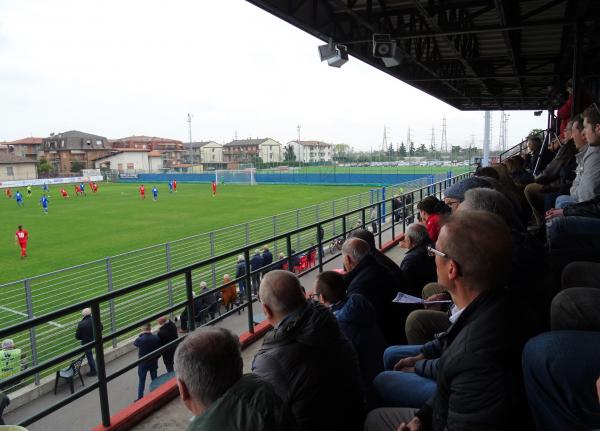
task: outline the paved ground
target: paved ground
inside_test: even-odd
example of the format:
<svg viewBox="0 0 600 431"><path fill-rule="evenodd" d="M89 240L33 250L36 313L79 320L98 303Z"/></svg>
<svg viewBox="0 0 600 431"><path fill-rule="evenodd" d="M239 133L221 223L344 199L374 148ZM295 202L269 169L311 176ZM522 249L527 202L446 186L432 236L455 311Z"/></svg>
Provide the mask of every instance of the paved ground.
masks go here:
<svg viewBox="0 0 600 431"><path fill-rule="evenodd" d="M100 423L99 394L95 391L27 427L30 431L58 430L65 431L76 431L90 429ZM184 430L191 416L177 398L137 426L133 430ZM132 403L136 397L137 387L137 370L133 369L108 384L111 414L114 414ZM15 423L56 402L69 394L68 386L63 384L56 396L52 393L43 396L9 414L4 417L7 424ZM243 313L239 315L235 314L219 323L219 326L226 327L238 335L248 330L247 314ZM109 373L122 367L136 358L138 352L134 351L119 358L108 364ZM260 341L246 349L243 353L245 371L249 371L254 352L262 345ZM307 289L311 288L318 271L314 271L301 278L303 286ZM399 263L405 253L402 249L395 247L386 254ZM325 269L342 268L341 257L326 265ZM386 233L383 237L383 243L391 239L391 233ZM255 303L253 309L255 313L259 312L261 304ZM159 374L165 372L164 365L159 361ZM90 382L91 378L87 377L85 381ZM79 387L76 382L76 391Z"/></svg>

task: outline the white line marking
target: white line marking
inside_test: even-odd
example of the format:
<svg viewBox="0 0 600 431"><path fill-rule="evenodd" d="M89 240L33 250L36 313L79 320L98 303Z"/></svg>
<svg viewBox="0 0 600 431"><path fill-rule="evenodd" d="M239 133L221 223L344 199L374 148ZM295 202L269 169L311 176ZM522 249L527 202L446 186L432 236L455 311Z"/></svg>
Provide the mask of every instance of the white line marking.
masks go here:
<svg viewBox="0 0 600 431"><path fill-rule="evenodd" d="M13 312L11 313L17 314L21 316L29 318L28 317L28 315L19 311L6 307L2 306L0 306L0 309L9 312ZM65 325L60 324L52 321L48 321L50 322L46 322L49 324L59 328L65 328Z"/></svg>

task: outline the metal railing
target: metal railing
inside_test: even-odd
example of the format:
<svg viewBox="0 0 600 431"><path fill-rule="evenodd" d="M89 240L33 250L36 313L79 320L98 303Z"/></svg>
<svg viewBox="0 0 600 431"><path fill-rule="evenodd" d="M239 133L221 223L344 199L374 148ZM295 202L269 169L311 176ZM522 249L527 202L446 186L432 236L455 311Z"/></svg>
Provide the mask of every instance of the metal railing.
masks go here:
<svg viewBox="0 0 600 431"><path fill-rule="evenodd" d="M236 283L242 280L250 287L252 277L266 270L279 267L283 260L276 260L271 265L252 272L250 266L251 251L265 244L265 240L249 242L238 248L215 255L201 258L184 266L169 269L166 273L88 298L36 317L29 313L27 319L0 330L0 339L41 335L46 327L64 320L77 320L82 308L91 307L94 332L94 341L80 346L71 348L65 353L49 355L32 363L30 367L2 381L2 387L16 384L24 379L52 370L90 349L95 351L98 375L98 381L86 386L73 394L21 421L20 425L26 426L70 403L90 392L98 389L101 409L101 419L104 426L108 426L110 422L108 383L147 359L158 356L181 341L182 337L144 357L132 362L112 373L107 375L104 356L106 347L114 343L117 338L131 334L143 324L187 306L188 316L194 316L193 307L194 298L193 279L200 280L203 274L241 254L245 257L245 275L232 281ZM408 217L413 214L417 203L429 194L441 197L446 188L470 174L466 173L401 194L403 204L401 221L392 217L386 222L386 210L394 197L379 199L375 202L286 232L274 235L267 240L269 244L284 243L284 259L289 268L293 268L293 259L317 248L322 249L336 238L345 238L348 232L357 226L351 222L358 219L363 227L375 221L378 225L377 241L381 248L383 232L391 231L393 238L397 230L406 228ZM142 301L149 290L154 290L158 285L163 295L161 304L151 308L144 302L146 313L128 321L114 320L115 314L109 312L117 306L131 300ZM248 330L253 333L255 325L252 306L256 299L252 297L252 289L247 288L242 302L205 324L213 324L246 308L248 318ZM298 236L317 238L321 229L328 232L320 242L295 250L291 247ZM319 253L316 266L306 269L303 273L316 270L323 271L323 265L338 257L339 252L326 258L323 253ZM217 287L197 296L201 297L217 293L227 285L215 284ZM369 217L372 207L376 208L377 218L372 221ZM189 329L194 331L196 323L193 318L189 318ZM183 287L177 296L172 294L174 286ZM109 327L110 331L103 331L103 326ZM338 224L338 231L333 229Z"/></svg>
<svg viewBox="0 0 600 431"><path fill-rule="evenodd" d="M153 277L238 248L244 245L260 242L267 244L276 256L287 248L284 240L268 241L271 237L336 216L408 190L435 182L432 176L419 180L388 187L373 189L366 192L224 228L161 244L155 245L40 275L0 285L0 327L5 327L58 309ZM108 323L107 330L113 333L121 326L144 316L149 311L174 305L185 298L183 278L175 278L143 290L138 295L114 298L102 310L104 320ZM65 351L76 346L77 342L73 335L80 316L64 316L18 337L14 341L26 353L28 365L35 365L52 357L58 352ZM197 276L199 280L206 281L209 287L216 287L225 274L235 271L236 259L217 261L199 270ZM317 242L317 236L308 231L298 231L292 238L292 249L299 250ZM341 221L325 225L325 235L334 236L341 232ZM381 209L384 217L392 210L384 205ZM112 347L118 347L118 337L111 340ZM36 374L33 380L38 385L42 375Z"/></svg>

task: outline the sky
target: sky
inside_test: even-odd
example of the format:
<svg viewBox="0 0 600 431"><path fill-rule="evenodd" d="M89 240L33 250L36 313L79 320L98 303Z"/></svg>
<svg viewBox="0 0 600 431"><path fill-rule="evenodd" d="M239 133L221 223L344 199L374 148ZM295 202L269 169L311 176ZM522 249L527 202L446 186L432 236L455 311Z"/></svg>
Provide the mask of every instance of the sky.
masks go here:
<svg viewBox="0 0 600 431"><path fill-rule="evenodd" d="M323 42L243 0L180 0L176 1L138 0L32 0L20 1L0 0L0 142L31 136L42 137L68 130L80 130L114 139L134 135L147 135L189 141L187 114L192 114L192 137L194 141L213 140L222 144L234 139L270 137L282 143L297 139L300 125L300 139L344 143L362 151L381 147L385 125L388 138L394 145L406 140L408 127L415 145L429 145L433 127L437 146L441 141L442 117L446 118L448 144L465 146L473 140L481 147L484 125L484 112L462 112L353 58L339 70L320 62L317 47ZM545 128L545 116L534 117L532 111L508 111L507 135L509 146L518 143L532 128ZM492 150L499 145L500 112L492 112Z"/></svg>

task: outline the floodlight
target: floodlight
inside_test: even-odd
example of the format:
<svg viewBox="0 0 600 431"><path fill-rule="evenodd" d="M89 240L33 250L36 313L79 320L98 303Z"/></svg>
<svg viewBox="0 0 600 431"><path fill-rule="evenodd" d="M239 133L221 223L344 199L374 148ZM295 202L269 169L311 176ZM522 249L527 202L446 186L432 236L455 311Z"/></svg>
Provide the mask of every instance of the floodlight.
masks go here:
<svg viewBox="0 0 600 431"><path fill-rule="evenodd" d="M348 61L348 57L347 48L345 45L336 45L335 47L336 55L331 57L327 61L329 66L335 67L339 68Z"/></svg>
<svg viewBox="0 0 600 431"><path fill-rule="evenodd" d="M327 44L318 46L320 58L322 62L331 58L337 55L337 53L335 47L332 42L331 44Z"/></svg>
<svg viewBox="0 0 600 431"><path fill-rule="evenodd" d="M396 50L396 41L391 39L391 34L373 34L373 56L376 58L389 58L394 57Z"/></svg>

